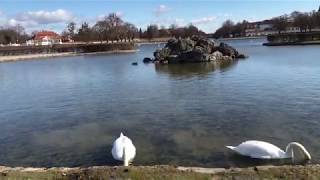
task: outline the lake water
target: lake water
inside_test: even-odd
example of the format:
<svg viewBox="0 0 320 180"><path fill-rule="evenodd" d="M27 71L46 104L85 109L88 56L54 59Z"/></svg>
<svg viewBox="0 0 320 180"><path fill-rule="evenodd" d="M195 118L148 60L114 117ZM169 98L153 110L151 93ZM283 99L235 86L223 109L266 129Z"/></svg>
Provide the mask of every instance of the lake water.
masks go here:
<svg viewBox="0 0 320 180"><path fill-rule="evenodd" d="M241 166L258 163L236 156L225 148L226 145L236 145L245 140L256 139L270 142L284 149L291 140L301 142L309 151L313 158L312 163L319 163L320 155L320 46L270 47L261 46L263 40L257 40L240 40L227 42L251 57L231 64L224 64L219 67L209 64L159 65L141 63L144 57L151 56L157 45L142 45L137 53L109 55L94 55L14 62L0 64L0 164L14 166L73 166L114 165L118 163L112 159L110 152L113 140L122 132L132 139L138 150L134 165L172 164L190 166L203 166L218 167ZM135 61L139 61L138 67L130 64Z"/></svg>

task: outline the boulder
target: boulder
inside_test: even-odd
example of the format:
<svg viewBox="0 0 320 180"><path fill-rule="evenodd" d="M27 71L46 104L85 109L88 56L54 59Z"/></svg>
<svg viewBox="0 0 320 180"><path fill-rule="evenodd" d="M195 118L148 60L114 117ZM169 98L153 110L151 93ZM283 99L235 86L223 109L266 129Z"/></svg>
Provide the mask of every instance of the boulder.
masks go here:
<svg viewBox="0 0 320 180"><path fill-rule="evenodd" d="M209 59L211 61L217 61L223 58L223 54L219 51L215 51L214 53L210 54Z"/></svg>
<svg viewBox="0 0 320 180"><path fill-rule="evenodd" d="M196 42L196 46L199 46L201 47L206 51L204 52L209 54L213 52L212 51L214 47L214 43L209 40L203 39L205 38L201 38Z"/></svg>
<svg viewBox="0 0 320 180"><path fill-rule="evenodd" d="M153 61L151 58L147 57L146 56L143 60L143 63L149 63Z"/></svg>
<svg viewBox="0 0 320 180"><path fill-rule="evenodd" d="M239 54L236 58L243 59L248 57L243 54Z"/></svg>
<svg viewBox="0 0 320 180"><path fill-rule="evenodd" d="M169 62L167 63L179 63L179 60L178 55L170 55L165 59Z"/></svg>
<svg viewBox="0 0 320 180"><path fill-rule="evenodd" d="M159 50L157 50L154 52L154 56L156 61L161 61L163 60L170 55L171 51L172 50L167 47L164 48Z"/></svg>
<svg viewBox="0 0 320 180"><path fill-rule="evenodd" d="M239 54L237 50L230 46L225 43L220 43L220 45L219 46L214 48L214 51L218 50L219 51L223 54L223 55L233 57L231 58L236 58Z"/></svg>
<svg viewBox="0 0 320 180"><path fill-rule="evenodd" d="M184 62L204 62L208 61L206 56L203 52L203 48L202 50L200 46L199 48L196 48L191 51L185 52L180 55L179 54L178 60L179 58L179 62L183 63Z"/></svg>
<svg viewBox="0 0 320 180"><path fill-rule="evenodd" d="M178 38L180 39L173 39L169 40L166 46L166 48L170 49L170 54L181 54L182 52L191 51L193 49L194 43L192 40L188 39L184 39Z"/></svg>

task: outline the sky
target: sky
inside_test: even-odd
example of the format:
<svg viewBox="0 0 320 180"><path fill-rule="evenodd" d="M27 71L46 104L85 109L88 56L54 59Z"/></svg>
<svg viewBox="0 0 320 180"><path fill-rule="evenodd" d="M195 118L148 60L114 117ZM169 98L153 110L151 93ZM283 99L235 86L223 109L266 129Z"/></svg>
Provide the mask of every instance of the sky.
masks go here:
<svg viewBox="0 0 320 180"><path fill-rule="evenodd" d="M225 20L230 19L235 22L246 20L252 22L267 19L285 14L289 14L294 11L308 12L314 10L318 10L320 4L320 0L224 0L0 0L0 26L4 27L13 26L19 24L25 27L27 32L31 32L37 30L51 30L61 32L65 29L67 23L73 21L79 24L87 21L91 26L98 20L112 12L116 13L124 20L134 24L139 28L145 29L150 24L155 24L168 27L171 23L180 26L184 26L192 23L202 30L208 33L213 33Z"/></svg>

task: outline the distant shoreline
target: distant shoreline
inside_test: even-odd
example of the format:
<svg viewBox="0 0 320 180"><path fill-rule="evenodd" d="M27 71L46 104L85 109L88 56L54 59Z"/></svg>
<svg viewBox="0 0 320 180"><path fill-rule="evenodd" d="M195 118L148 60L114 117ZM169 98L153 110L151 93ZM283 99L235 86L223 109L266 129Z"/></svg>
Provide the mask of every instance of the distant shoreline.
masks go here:
<svg viewBox="0 0 320 180"><path fill-rule="evenodd" d="M299 42L273 42L263 43L264 46L290 46L305 45L320 45L320 41L303 41Z"/></svg>
<svg viewBox="0 0 320 180"><path fill-rule="evenodd" d="M304 32L286 33L282 33L270 35L267 38L268 42L267 42L262 45L267 46L286 46L305 45L319 45L320 43L320 33L319 31L316 31L312 32Z"/></svg>
<svg viewBox="0 0 320 180"><path fill-rule="evenodd" d="M100 52L84 53L67 52L63 53L53 53L35 54L28 54L20 55L4 56L0 56L0 63L5 62L10 62L28 60L41 59L45 59L59 57L63 57L80 56L89 55L104 54L108 54L127 53L133 53L139 51L136 49L132 50L116 50Z"/></svg>
<svg viewBox="0 0 320 180"><path fill-rule="evenodd" d="M266 38L266 36L254 36L252 37L244 37L230 38L222 38L217 40L239 40L254 39L259 39Z"/></svg>
<svg viewBox="0 0 320 180"><path fill-rule="evenodd" d="M165 43L170 39L174 37L162 37L164 38L160 38L146 39L138 39L134 42L137 44L152 44L161 43Z"/></svg>

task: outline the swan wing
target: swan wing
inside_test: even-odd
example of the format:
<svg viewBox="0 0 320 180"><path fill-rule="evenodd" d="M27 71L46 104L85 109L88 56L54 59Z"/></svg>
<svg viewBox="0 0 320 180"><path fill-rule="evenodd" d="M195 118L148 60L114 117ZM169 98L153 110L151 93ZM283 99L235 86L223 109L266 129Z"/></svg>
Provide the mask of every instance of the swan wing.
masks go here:
<svg viewBox="0 0 320 180"><path fill-rule="evenodd" d="M132 161L134 158L136 154L136 149L131 140L130 139L130 143L127 144L126 153L129 159L129 161Z"/></svg>
<svg viewBox="0 0 320 180"><path fill-rule="evenodd" d="M123 138L121 137L120 137L116 139L113 144L112 151L111 150L113 158L117 160L123 160L123 152L124 144L123 144L121 139Z"/></svg>
<svg viewBox="0 0 320 180"><path fill-rule="evenodd" d="M233 150L242 155L252 157L250 158L267 159L277 159L282 158L285 156L285 152L276 146L267 142L259 141L247 141L242 143L233 149Z"/></svg>

